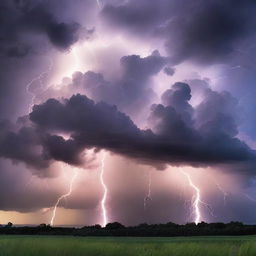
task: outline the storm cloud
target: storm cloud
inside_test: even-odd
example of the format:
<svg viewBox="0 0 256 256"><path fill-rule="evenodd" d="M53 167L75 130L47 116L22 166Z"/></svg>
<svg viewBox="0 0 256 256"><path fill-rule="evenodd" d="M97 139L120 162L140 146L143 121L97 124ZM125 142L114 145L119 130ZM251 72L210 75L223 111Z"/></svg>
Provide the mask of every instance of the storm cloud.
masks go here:
<svg viewBox="0 0 256 256"><path fill-rule="evenodd" d="M255 161L255 152L244 143L235 137L237 134L236 121L232 115L233 108L236 103L233 98L226 93L219 94L210 90L207 98L194 110L188 102L190 98L190 89L188 85L183 83L175 83L172 88L163 95L164 104L153 105L149 114L149 130L142 130L137 127L128 116L121 112L115 107L103 102L96 103L83 95L75 95L68 99L61 101L50 99L43 104L34 106L33 110L30 114L30 119L34 125L34 129L48 136L42 136L41 140L44 156L48 159L60 160L70 164L79 164L80 155L84 149L96 148L104 149L133 158L149 164L159 163L206 165L251 161ZM220 106L220 101L229 102L215 111L209 112L213 105ZM71 135L69 139L61 138L62 133ZM18 135L23 131L19 130ZM19 160L23 161L22 156Z"/></svg>
<svg viewBox="0 0 256 256"><path fill-rule="evenodd" d="M0 44L0 52L2 56L6 55L8 57L23 57L29 53L34 53L39 50L37 44L40 43L36 38L36 36L43 36L47 38L51 45L60 50L66 50L79 40L79 36L83 30L83 34L86 30L89 36L93 31L87 30L81 26L78 22L62 20L58 18L58 13L54 13L53 5L47 1L44 2L40 1L5 1L1 1L0 8L1 19L0 32L1 41ZM41 42L40 47L45 48L44 44Z"/></svg>
<svg viewBox="0 0 256 256"><path fill-rule="evenodd" d="M200 1L202 0L192 1L185 0L179 1L175 1L161 0L156 2L140 1L138 4L131 0L119 5L110 4L106 5L102 11L102 15L103 19L121 30L127 30L140 36L142 32L146 36L154 36L163 39L167 50L169 53L173 63L179 63L185 60L190 59L202 63L221 63L226 62L237 49L241 47L240 42L254 35L255 17L255 12L256 6L255 2L250 0L242 1L234 1L230 0L222 1Z"/></svg>
<svg viewBox="0 0 256 256"><path fill-rule="evenodd" d="M149 109L151 104L157 99L157 95L154 90L156 86L153 81L153 78L160 73L169 60L166 56L161 56L159 52L155 49L149 56L143 57L136 55L131 55L123 56L120 60L120 66L115 77L108 80L104 77L104 73L98 73L94 71L88 71L84 73L80 72L75 72L72 76L72 80L62 86L61 89L57 89L53 86L42 92L37 94L36 99L39 103L46 100L52 96L56 98L66 97L70 97L74 94L80 93L81 94L85 94L96 102L103 101L111 105L116 105L119 110L127 114L135 121L139 122L145 118L145 112Z"/></svg>
<svg viewBox="0 0 256 256"><path fill-rule="evenodd" d="M254 0L208 0L155 0L107 0L101 1L81 0L3 0L0 4L0 166L1 185L0 198L1 221L48 223L53 207L59 195L67 193L74 170L79 170L72 195L58 205L71 211L58 209L56 224L99 224L102 215L98 206L102 195L102 189L99 178L103 150L106 154L104 179L108 188L107 208L110 221L119 221L131 226L140 222L156 223L174 221L181 223L193 220L189 214L190 206L184 207L183 200L190 201L193 190L179 171L188 171L193 181L202 190L202 200L213 206L217 219L209 215L208 208L200 207L203 221L255 221L254 205L247 200L255 194L255 80L255 17L256 5ZM152 182L152 200L148 200L146 209L143 208L143 201L148 189L149 177ZM223 208L223 192L231 197ZM187 186L187 194L180 197L180 190ZM18 219L25 216L33 216L28 220ZM8 211L22 212L12 214Z"/></svg>

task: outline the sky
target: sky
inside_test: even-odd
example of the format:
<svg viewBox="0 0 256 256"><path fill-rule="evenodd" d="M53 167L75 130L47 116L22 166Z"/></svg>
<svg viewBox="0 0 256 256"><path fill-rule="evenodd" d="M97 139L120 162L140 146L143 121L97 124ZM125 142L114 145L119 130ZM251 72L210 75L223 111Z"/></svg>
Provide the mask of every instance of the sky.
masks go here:
<svg viewBox="0 0 256 256"><path fill-rule="evenodd" d="M255 0L139 0L2 0L0 6L0 223L12 222L18 225L27 224L36 225L40 224L85 226L117 221L125 225L136 225L142 223L157 223L218 222L241 221L249 224L256 223L256 119L255 112L256 78L255 65L256 59Z"/></svg>

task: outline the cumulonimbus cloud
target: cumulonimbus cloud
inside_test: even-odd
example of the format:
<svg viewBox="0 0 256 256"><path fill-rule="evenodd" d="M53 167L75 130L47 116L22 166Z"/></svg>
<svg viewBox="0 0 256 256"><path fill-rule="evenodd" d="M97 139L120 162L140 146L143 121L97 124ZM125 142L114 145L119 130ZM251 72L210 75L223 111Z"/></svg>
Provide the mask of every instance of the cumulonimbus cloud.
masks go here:
<svg viewBox="0 0 256 256"><path fill-rule="evenodd" d="M39 105L35 105L29 116L31 123L29 127L22 127L18 132L10 132L7 128L6 132L1 132L1 156L24 162L30 165L42 168L46 167L52 161L56 160L75 165L83 165L82 152L87 149L94 148L108 150L137 160L149 164L179 164L210 165L226 163L255 161L255 152L237 138L236 121L231 113L237 104L229 93L219 93L209 90L204 101L194 109L188 102L191 96L189 84L181 83L175 83L170 90L166 91L162 96L163 104L153 105L149 114L149 125L151 129L145 130L138 128L128 116L120 111L116 107L103 102L96 103L84 95L77 94L68 99L61 100L50 99ZM217 104L215 110L210 110L213 104ZM61 134L68 134L69 138L65 139ZM221 109L217 106L222 102Z"/></svg>

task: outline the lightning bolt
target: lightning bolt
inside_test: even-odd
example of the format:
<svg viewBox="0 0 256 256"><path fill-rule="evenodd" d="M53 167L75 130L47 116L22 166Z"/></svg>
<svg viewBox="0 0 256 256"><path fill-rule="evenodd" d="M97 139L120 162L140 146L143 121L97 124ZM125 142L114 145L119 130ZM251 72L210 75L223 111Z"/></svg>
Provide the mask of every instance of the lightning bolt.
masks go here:
<svg viewBox="0 0 256 256"><path fill-rule="evenodd" d="M202 216L200 206L201 205L205 206L208 210L210 212L211 216L216 217L213 212L212 207L201 199L201 192L199 187L195 185L191 178L189 174L183 170L180 170L180 171L187 179L189 184L193 189L195 192L195 194L192 199L192 206L194 209L194 222L196 225L202 220Z"/></svg>
<svg viewBox="0 0 256 256"><path fill-rule="evenodd" d="M101 4L100 0L96 0L98 7L101 8Z"/></svg>
<svg viewBox="0 0 256 256"><path fill-rule="evenodd" d="M146 210L147 206L147 202L152 200L151 195L151 187L152 181L151 172L149 172L149 176L148 179L149 177L148 184L148 191L146 197L144 199L144 210Z"/></svg>
<svg viewBox="0 0 256 256"><path fill-rule="evenodd" d="M179 171L187 178L187 179L190 186L194 189L195 193L194 199L192 199L192 203L194 210L194 212L195 216L194 221L196 225L200 222L202 217L199 205L202 203L201 198L201 194L200 190L193 182L189 174L186 172L182 170Z"/></svg>
<svg viewBox="0 0 256 256"><path fill-rule="evenodd" d="M103 190L103 196L101 200L101 207L103 220L102 221L102 225L105 227L108 222L108 218L106 206L106 202L107 198L108 190L104 180L105 162L106 157L106 153L104 152L103 152L101 160L100 178L100 180Z"/></svg>
<svg viewBox="0 0 256 256"><path fill-rule="evenodd" d="M256 199L245 193L242 194L249 200L253 202L256 202Z"/></svg>
<svg viewBox="0 0 256 256"><path fill-rule="evenodd" d="M43 82L42 80L44 76L51 72L53 66L53 62L51 58L50 61L50 63L46 70L45 70L39 74L39 75L35 77L26 85L26 89L27 93L31 95L32 96L31 101L29 105L29 112L31 112L35 101L36 95L36 94L30 91L30 86L35 82L39 81L40 85L40 88L43 88Z"/></svg>
<svg viewBox="0 0 256 256"><path fill-rule="evenodd" d="M52 216L50 223L51 226L53 226L56 215L57 208L60 202L65 198L66 198L72 194L73 189L73 185L76 178L78 174L78 171L75 169L73 169L73 175L70 181L69 188L68 192L67 193L60 196L56 202L56 204L54 206Z"/></svg>
<svg viewBox="0 0 256 256"><path fill-rule="evenodd" d="M222 187L223 186L219 186L221 185L215 181L215 184L218 189L223 195L223 202L225 206L226 204L226 200L229 195L230 194L226 192Z"/></svg>

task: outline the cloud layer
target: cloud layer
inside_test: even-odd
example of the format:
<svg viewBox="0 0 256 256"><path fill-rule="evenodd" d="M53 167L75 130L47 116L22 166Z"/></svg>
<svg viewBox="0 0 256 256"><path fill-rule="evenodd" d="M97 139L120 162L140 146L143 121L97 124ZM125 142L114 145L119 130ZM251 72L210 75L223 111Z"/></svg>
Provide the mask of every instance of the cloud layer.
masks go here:
<svg viewBox="0 0 256 256"><path fill-rule="evenodd" d="M218 93L209 89L203 101L195 109L190 105L191 91L189 85L184 83L176 83L162 95L163 104L152 105L148 120L150 129L142 130L136 126L130 118L115 107L101 101L97 103L83 95L78 94L63 100L50 99L43 103L35 106L29 116L31 123L29 127L22 127L16 133L8 130L1 133L1 156L19 161L23 161L29 165L41 168L47 167L52 160L62 161L74 165L83 165L82 150L93 148L104 149L150 164L158 163L163 164L178 164L207 165L237 162L255 161L255 152L244 143L236 138L237 132L236 121L232 114L237 105L236 101L228 92ZM70 139L65 139L62 134L69 135ZM15 150L11 150L16 144Z"/></svg>

